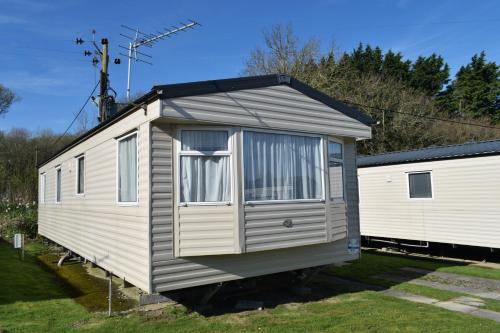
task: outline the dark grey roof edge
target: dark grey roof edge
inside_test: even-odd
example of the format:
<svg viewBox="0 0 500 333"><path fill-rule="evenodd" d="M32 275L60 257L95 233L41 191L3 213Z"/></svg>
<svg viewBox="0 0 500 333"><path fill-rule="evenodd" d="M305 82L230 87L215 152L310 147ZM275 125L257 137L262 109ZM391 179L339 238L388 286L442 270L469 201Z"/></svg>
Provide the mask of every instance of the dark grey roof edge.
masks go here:
<svg viewBox="0 0 500 333"><path fill-rule="evenodd" d="M437 146L433 146L414 150L392 152L374 155L358 155L357 160L357 164L358 168L371 167L390 165L431 161L453 159L458 159L500 154L500 138L493 140L488 140L458 144Z"/></svg>
<svg viewBox="0 0 500 333"><path fill-rule="evenodd" d="M39 168L78 144L96 134L105 128L122 119L130 114L135 110L137 105L160 97L165 99L179 97L200 95L221 92L226 92L246 89L259 88L280 85L287 85L301 92L307 96L341 112L351 118L355 119L368 126L375 124L373 119L357 109L349 106L315 89L288 75L282 74L270 74L272 75L255 76L223 79L191 82L174 84L158 85L154 86L151 91L137 99L111 118L78 137L46 160L37 165Z"/></svg>
<svg viewBox="0 0 500 333"><path fill-rule="evenodd" d="M271 75L256 76L203 81L176 84L160 85L154 86L154 89L162 91L161 98L170 98L199 95L212 93L225 92L247 89L269 87L267 86L287 85L311 98L339 111L351 118L355 119L368 126L375 124L373 119L356 108L347 105L288 75L284 74L269 74Z"/></svg>
<svg viewBox="0 0 500 333"><path fill-rule="evenodd" d="M132 102L122 109L112 117L86 132L76 138L68 144L55 153L50 157L36 166L39 168L61 155L81 142L93 136L108 127L131 114L142 104L146 102L149 102L155 99L159 96L156 90L154 89L149 92L143 95Z"/></svg>

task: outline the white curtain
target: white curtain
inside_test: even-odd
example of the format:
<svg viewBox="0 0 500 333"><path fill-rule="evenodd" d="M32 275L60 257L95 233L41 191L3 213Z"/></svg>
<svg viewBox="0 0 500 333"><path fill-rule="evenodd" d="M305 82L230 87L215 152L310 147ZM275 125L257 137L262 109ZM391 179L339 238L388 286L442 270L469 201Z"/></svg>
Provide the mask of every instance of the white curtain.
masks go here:
<svg viewBox="0 0 500 333"><path fill-rule="evenodd" d="M181 156L181 202L221 202L230 201L230 180L228 142L228 132L217 130L183 130L181 134L181 139L182 151L194 151L199 153L196 155ZM215 151L222 152L226 151L228 156L213 156L208 154ZM204 152L209 152L206 156Z"/></svg>
<svg viewBox="0 0 500 333"><path fill-rule="evenodd" d="M221 202L230 201L230 184L229 161L229 156L181 156L181 202Z"/></svg>
<svg viewBox="0 0 500 333"><path fill-rule="evenodd" d="M244 163L245 201L270 200L319 199L322 195L321 166L321 140L317 137L277 134L246 131L244 135Z"/></svg>
<svg viewBox="0 0 500 333"><path fill-rule="evenodd" d="M133 202L137 201L137 135L133 135L119 141L119 154L118 158L119 166L118 178L119 192L119 202Z"/></svg>
<svg viewBox="0 0 500 333"><path fill-rule="evenodd" d="M226 131L195 130L183 130L181 135L182 149L184 151L228 151L228 132Z"/></svg>

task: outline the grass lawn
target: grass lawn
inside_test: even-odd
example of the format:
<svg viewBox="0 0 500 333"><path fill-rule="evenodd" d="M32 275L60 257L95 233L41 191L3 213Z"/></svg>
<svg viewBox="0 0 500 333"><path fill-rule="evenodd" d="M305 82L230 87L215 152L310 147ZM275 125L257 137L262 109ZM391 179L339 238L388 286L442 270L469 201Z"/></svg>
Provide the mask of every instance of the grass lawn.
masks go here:
<svg viewBox="0 0 500 333"><path fill-rule="evenodd" d="M334 292L316 301L281 304L271 309L205 317L189 311L182 306L169 306L165 309L149 312L131 311L109 318L102 312L92 312L88 310L90 301L81 301L93 293L101 291L102 287L92 281L94 288L90 288L83 277L72 277L75 281L73 286L63 276L57 275L36 258L42 249L38 246L31 245L24 262L20 261L15 251L6 243L0 241L0 261L2 265L0 272L0 328L9 332L74 332L78 331L95 332L202 332L210 331L267 332L333 332L496 332L500 331L500 324L492 321L452 312L426 305L416 304L393 298L371 291L352 292L340 286L330 286ZM361 262L340 268L345 276L353 274L362 262L369 266L369 256L364 256ZM99 310L99 305L94 305L94 310ZM377 261L377 256L371 255L372 259ZM365 272L364 279L370 275ZM329 277L322 276L323 281Z"/></svg>

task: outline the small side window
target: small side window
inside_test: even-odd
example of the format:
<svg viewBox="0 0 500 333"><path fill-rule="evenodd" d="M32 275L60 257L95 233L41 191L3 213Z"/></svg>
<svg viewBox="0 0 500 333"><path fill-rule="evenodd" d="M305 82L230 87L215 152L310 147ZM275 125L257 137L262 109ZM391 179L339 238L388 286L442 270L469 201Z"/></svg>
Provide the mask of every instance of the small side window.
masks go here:
<svg viewBox="0 0 500 333"><path fill-rule="evenodd" d="M330 199L334 200L337 199L344 200L344 189L343 150L343 144L333 141L329 141L328 146L329 168L330 190Z"/></svg>
<svg viewBox="0 0 500 333"><path fill-rule="evenodd" d="M118 154L117 183L118 187L117 189L118 203L133 204L137 203L138 189L138 168L137 161L138 163L137 146L137 133L135 132L118 140Z"/></svg>
<svg viewBox="0 0 500 333"><path fill-rule="evenodd" d="M56 186L55 201L56 203L60 203L61 201L61 182L62 174L61 167L58 167L56 170Z"/></svg>
<svg viewBox="0 0 500 333"><path fill-rule="evenodd" d="M79 194L84 194L85 180L85 156L83 155L76 158L76 170L77 168L76 177L76 193Z"/></svg>
<svg viewBox="0 0 500 333"><path fill-rule="evenodd" d="M44 204L45 203L46 191L46 175L47 174L43 173L40 175L40 179L39 196L39 202L40 204Z"/></svg>
<svg viewBox="0 0 500 333"><path fill-rule="evenodd" d="M409 198L413 199L424 198L432 198L433 196L432 189L431 172L427 171L428 172L414 172L408 174L409 194Z"/></svg>

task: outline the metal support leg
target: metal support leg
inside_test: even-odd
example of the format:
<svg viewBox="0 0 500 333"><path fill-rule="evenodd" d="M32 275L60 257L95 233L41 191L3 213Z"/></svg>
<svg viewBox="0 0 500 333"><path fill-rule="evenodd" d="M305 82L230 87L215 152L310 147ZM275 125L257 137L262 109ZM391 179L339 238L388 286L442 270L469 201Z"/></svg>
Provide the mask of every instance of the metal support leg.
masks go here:
<svg viewBox="0 0 500 333"><path fill-rule="evenodd" d="M63 262L71 256L71 252L69 251L63 255L59 260L57 266L60 267L62 266Z"/></svg>
<svg viewBox="0 0 500 333"><path fill-rule="evenodd" d="M206 305L213 297L217 292L219 292L222 287L223 287L224 283L219 283L215 285L208 290L201 299L199 305L202 307Z"/></svg>

